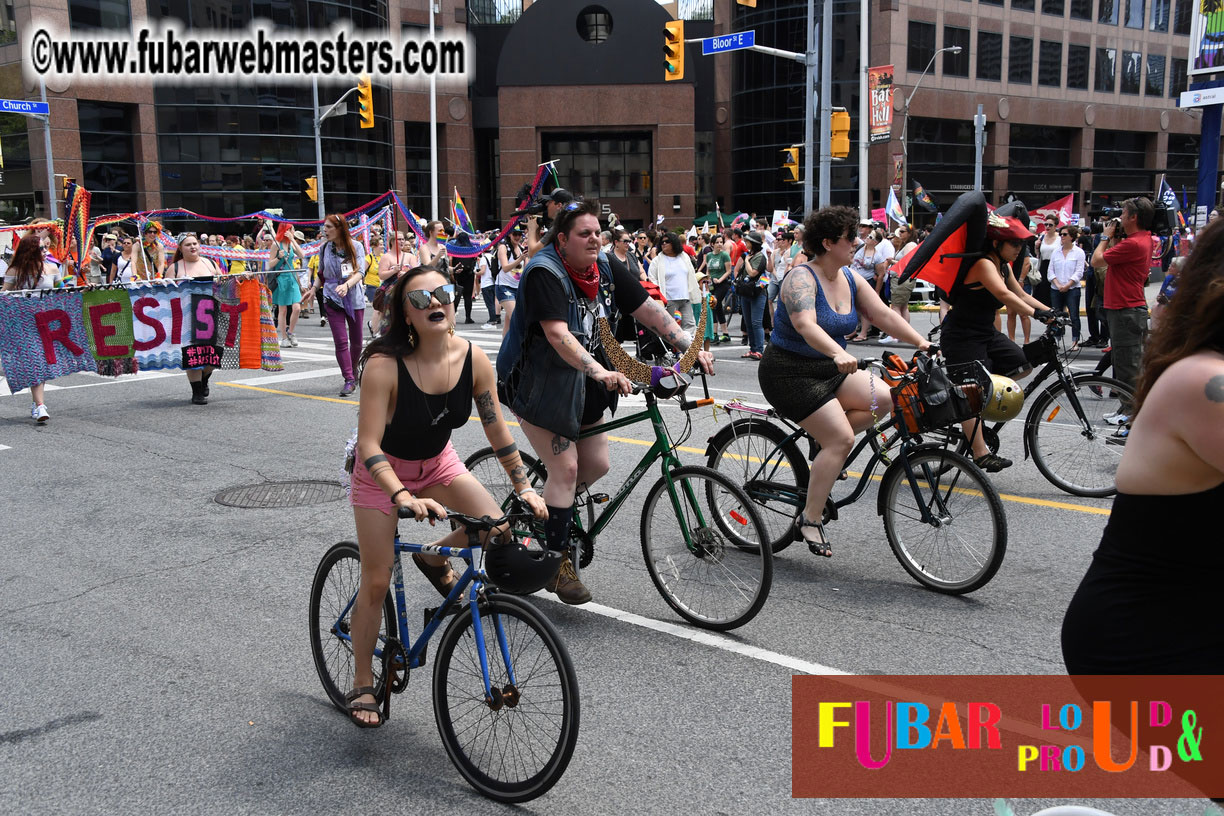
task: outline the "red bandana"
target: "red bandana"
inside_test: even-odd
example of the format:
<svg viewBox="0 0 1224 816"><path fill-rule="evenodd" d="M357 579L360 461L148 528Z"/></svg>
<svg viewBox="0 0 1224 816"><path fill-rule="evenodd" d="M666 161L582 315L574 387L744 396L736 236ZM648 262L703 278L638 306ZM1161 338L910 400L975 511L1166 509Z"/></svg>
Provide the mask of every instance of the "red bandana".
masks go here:
<svg viewBox="0 0 1224 816"><path fill-rule="evenodd" d="M562 256L563 264L571 280L588 300L596 300L599 278L597 264L593 264L583 272L577 271L568 264Z"/></svg>

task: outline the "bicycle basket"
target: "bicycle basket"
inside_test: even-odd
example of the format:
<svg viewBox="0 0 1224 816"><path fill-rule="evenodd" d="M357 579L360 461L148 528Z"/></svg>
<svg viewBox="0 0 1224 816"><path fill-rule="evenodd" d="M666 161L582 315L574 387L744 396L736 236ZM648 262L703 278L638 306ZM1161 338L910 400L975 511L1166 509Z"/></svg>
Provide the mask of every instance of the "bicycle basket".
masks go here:
<svg viewBox="0 0 1224 816"><path fill-rule="evenodd" d="M945 368L925 358L915 358L916 374L914 380L891 390L893 401L905 429L911 434L924 432L956 424L977 416L982 410L984 397L990 381L988 372L977 362Z"/></svg>

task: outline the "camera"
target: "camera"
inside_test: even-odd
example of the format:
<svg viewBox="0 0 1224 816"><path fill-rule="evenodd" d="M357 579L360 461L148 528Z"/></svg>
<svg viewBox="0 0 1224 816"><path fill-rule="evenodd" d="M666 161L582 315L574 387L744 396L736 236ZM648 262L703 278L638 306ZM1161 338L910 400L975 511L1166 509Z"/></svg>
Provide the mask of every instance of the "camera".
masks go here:
<svg viewBox="0 0 1224 816"><path fill-rule="evenodd" d="M523 203L529 201L525 209L520 210L526 215L530 216L535 215L537 216L545 214L547 203L548 202L539 197L532 199L531 194L531 186L525 183L519 190L515 198L515 207L516 213L523 204Z"/></svg>
<svg viewBox="0 0 1224 816"><path fill-rule="evenodd" d="M1089 226L1089 234L1096 235L1102 234L1105 224L1103 221L1093 221ZM1102 216L1107 218L1114 223L1115 236L1121 228L1120 220L1116 217L1107 216L1102 212Z"/></svg>
<svg viewBox="0 0 1224 816"><path fill-rule="evenodd" d="M1160 201L1154 201L1154 214L1150 231L1158 236L1167 236L1177 230L1177 214L1175 210L1165 207ZM1107 207L1094 214L1094 217L1115 221L1115 234L1120 228L1120 219L1124 211L1123 207ZM1095 221L1089 225L1090 234L1102 234L1104 224Z"/></svg>

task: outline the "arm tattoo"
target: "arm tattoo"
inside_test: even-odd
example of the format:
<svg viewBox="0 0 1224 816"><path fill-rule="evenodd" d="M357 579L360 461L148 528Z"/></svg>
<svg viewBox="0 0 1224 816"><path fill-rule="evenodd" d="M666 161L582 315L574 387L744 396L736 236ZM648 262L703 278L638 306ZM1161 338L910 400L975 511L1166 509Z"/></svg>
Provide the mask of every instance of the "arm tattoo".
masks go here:
<svg viewBox="0 0 1224 816"><path fill-rule="evenodd" d="M597 374L599 370L594 360L589 353L584 352L580 360L580 369L585 376L593 378Z"/></svg>
<svg viewBox="0 0 1224 816"><path fill-rule="evenodd" d="M500 460L501 459L511 455L517 453L517 445L512 441L510 444L494 451L495 457Z"/></svg>
<svg viewBox="0 0 1224 816"><path fill-rule="evenodd" d="M815 310L815 293L813 281L809 275L788 275L783 284L781 299L789 315L794 315L805 310Z"/></svg>
<svg viewBox="0 0 1224 816"><path fill-rule="evenodd" d="M1205 390L1205 395L1210 401L1218 403L1224 403L1224 375L1216 375L1207 382Z"/></svg>
<svg viewBox="0 0 1224 816"><path fill-rule="evenodd" d="M362 462L368 471L372 469L375 464L380 463L387 463L388 461L384 454L379 453L368 458Z"/></svg>
<svg viewBox="0 0 1224 816"><path fill-rule="evenodd" d="M571 441L567 438L559 434L555 434L551 441L551 448L554 455L558 455L564 452L570 447Z"/></svg>
<svg viewBox="0 0 1224 816"><path fill-rule="evenodd" d="M517 488L519 485L528 483L526 468L521 464L511 469L508 474L511 480L513 486Z"/></svg>
<svg viewBox="0 0 1224 816"><path fill-rule="evenodd" d="M490 391L486 391L476 396L475 401L478 413L481 419L482 425L489 425L495 423L500 418L494 407L494 400Z"/></svg>

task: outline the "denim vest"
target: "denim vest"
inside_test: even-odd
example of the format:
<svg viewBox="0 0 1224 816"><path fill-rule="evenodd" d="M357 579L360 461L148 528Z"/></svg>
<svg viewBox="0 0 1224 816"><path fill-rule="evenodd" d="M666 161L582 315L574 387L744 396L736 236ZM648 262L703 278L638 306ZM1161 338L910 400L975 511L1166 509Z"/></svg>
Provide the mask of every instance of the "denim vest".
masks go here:
<svg viewBox="0 0 1224 816"><path fill-rule="evenodd" d="M518 416L534 425L551 431L569 439L577 439L585 401L586 376L562 359L543 334L528 335L525 301L527 275L550 273L560 281L568 297L567 327L584 349L590 347L590 340L581 317L579 302L573 285L554 247L550 245L533 256L526 266L519 284L516 306L496 360L500 398ZM610 316L615 311L610 265L602 252L598 260L600 283L598 298L607 306ZM615 329L615 321L610 317L611 328Z"/></svg>

